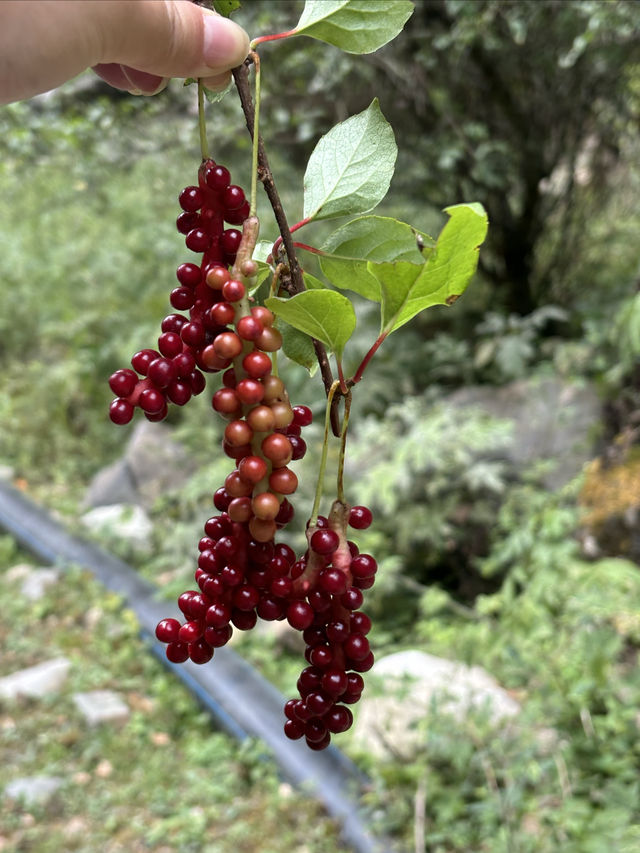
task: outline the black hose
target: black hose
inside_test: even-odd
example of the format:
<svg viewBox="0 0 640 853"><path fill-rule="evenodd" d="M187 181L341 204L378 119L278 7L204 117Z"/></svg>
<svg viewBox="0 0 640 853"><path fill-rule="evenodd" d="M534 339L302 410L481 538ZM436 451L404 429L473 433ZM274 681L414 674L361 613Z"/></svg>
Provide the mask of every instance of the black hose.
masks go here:
<svg viewBox="0 0 640 853"><path fill-rule="evenodd" d="M324 806L329 815L341 823L343 840L357 853L384 853L390 846L372 837L358 803L358 798L366 784L366 778L350 760L333 746L322 752L310 752L304 743L290 741L283 734L283 696L231 648L216 649L213 665L204 667L190 663L175 665L167 662L163 646L154 639L155 626L159 620L169 615L166 602L157 599L157 589L139 576L133 568L94 545L71 534L42 508L5 482L0 481L0 525L25 548L47 562L54 564L76 564L86 569L107 588L121 596L135 613L154 653L178 676L227 733L239 739L248 736L260 738L268 747L283 774L290 782L311 792Z"/></svg>

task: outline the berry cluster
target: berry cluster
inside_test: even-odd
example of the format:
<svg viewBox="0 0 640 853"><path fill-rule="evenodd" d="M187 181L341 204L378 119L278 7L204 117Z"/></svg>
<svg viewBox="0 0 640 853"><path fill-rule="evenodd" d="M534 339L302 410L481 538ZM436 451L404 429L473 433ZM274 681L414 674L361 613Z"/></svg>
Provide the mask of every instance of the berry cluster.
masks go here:
<svg viewBox="0 0 640 853"><path fill-rule="evenodd" d="M294 508L289 499L297 489L298 477L289 465L305 456L306 444L300 433L313 419L307 406L292 406L282 380L274 374L272 357L283 344L271 311L250 301L246 287L258 269L249 252L257 237L257 223L240 188L231 184L229 170L206 159L199 170L198 184L180 192L181 213L176 224L190 250L203 254L199 265L185 262L176 269L179 285L170 294L171 305L176 311L163 319L157 350L145 349L132 356L132 369L117 370L109 379L116 397L110 408L110 419L117 424L129 423L137 406L151 422L165 419L170 402L180 406L205 389L205 373L222 373L222 386L212 395L212 407L226 422L221 448L236 465L212 498L218 514L206 520L194 578L198 588L185 591L177 600L184 619L165 618L157 626L156 637L165 644L169 661L207 663L235 630L250 630L258 620L285 620L304 635L307 663L298 681L299 698L286 702L285 734L292 739L303 738L314 751L328 747L332 734L347 730L354 720L348 705L358 702L364 685L361 674L371 668L374 659L366 636L372 624L361 608L364 590L373 585L377 564L347 539L346 528L365 529L371 522L370 510L335 501L328 519L321 516L307 530L308 549L299 560L288 545L274 541L277 533L293 518ZM223 225L243 225L243 232Z"/></svg>
<svg viewBox="0 0 640 853"><path fill-rule="evenodd" d="M205 388L205 373L223 370L230 365L238 346L237 338L254 340L259 348L268 351L279 348L274 344L279 337L275 330L266 331L260 318L246 320L235 336L227 327L236 317L236 304L246 295L243 282L232 278L227 268L234 263L243 233L236 228L225 228L223 224L241 225L249 215L249 205L241 188L232 184L229 170L211 160L205 160L199 169L198 186L188 186L178 195L182 211L177 220L178 231L184 235L187 248L203 255L200 264L186 262L179 265L176 272L179 286L171 291L170 304L177 311L189 311L189 317L174 312L163 319L156 349L144 349L136 353L131 360L132 369L117 370L109 379L110 388L117 395L109 409L110 419L118 425L130 422L137 406L150 421L161 421L167 416L169 403L181 406ZM253 337L243 338L243 332Z"/></svg>
<svg viewBox="0 0 640 853"><path fill-rule="evenodd" d="M363 590L373 586L378 565L372 556L360 553L355 543L346 539L346 522L355 529L364 529L370 525L372 518L370 510L359 506L350 508L336 500L328 520L320 516L315 527L307 531L309 549L294 571L293 595L298 597L288 606L287 619L292 626L302 631L306 646L305 657L309 665L302 672L297 683L299 698L290 699L285 706L286 722L284 728L286 736L293 740L303 738L312 750L322 750L330 744L331 734L347 731L353 722L353 715L347 705L357 703L365 686L361 674L372 668L374 660L366 634L371 630L371 620L360 608L363 602Z"/></svg>
<svg viewBox="0 0 640 853"><path fill-rule="evenodd" d="M363 602L363 590L372 587L378 566L372 556L360 553L355 543L346 539L346 523L356 529L365 529L371 522L371 511L364 507L349 507L337 500L328 519L320 516L313 528L307 530L309 549L298 561L293 550L285 544L253 537L250 522L233 520L229 512L234 501L224 487L214 494L214 503L222 513L207 520L195 574L199 590L186 590L177 601L186 621L163 619L156 628L156 637L167 645L167 659L177 664L189 659L198 664L209 662L216 648L227 644L235 628L246 631L254 627L259 617L267 621L287 619L290 625L301 632L307 645L305 655L308 665L298 679L299 698L289 700L285 706L285 735L291 739L303 738L313 751L328 747L332 734L347 731L354 719L348 705L358 702L365 684L361 675L372 667L374 660L367 637L372 620L360 608ZM294 409L300 421L308 418L305 406ZM237 470L240 479L242 462L257 457L244 456ZM275 527L282 527L286 521L275 518Z"/></svg>

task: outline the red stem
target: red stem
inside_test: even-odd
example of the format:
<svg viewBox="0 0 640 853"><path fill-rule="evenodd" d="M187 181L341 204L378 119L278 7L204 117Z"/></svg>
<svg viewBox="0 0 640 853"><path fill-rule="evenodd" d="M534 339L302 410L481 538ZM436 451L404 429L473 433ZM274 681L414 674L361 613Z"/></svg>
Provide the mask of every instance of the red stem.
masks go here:
<svg viewBox="0 0 640 853"><path fill-rule="evenodd" d="M251 47L254 48L259 44L267 42L281 39L289 37L295 34L298 31L294 29L294 30L282 32L283 33L261 36L253 39L251 43Z"/></svg>
<svg viewBox="0 0 640 853"><path fill-rule="evenodd" d="M289 227L289 233L292 234L312 220L309 218L304 218L304 219L293 225ZM280 246L282 244L283 240L282 236L279 236L274 243L272 249L272 255L276 256Z"/></svg>
<svg viewBox="0 0 640 853"><path fill-rule="evenodd" d="M325 253L318 249L309 245L298 242L294 242L293 244L295 248L300 248L309 252L319 255L324 255Z"/></svg>
<svg viewBox="0 0 640 853"><path fill-rule="evenodd" d="M344 376L342 364L340 360L336 359L339 380L340 382L340 389L342 394L346 396L349 392L348 386Z"/></svg>
<svg viewBox="0 0 640 853"><path fill-rule="evenodd" d="M383 332L374 343L365 356L353 377L349 382L349 385L353 385L360 381L362 378L363 373L371 359L387 336L389 332Z"/></svg>

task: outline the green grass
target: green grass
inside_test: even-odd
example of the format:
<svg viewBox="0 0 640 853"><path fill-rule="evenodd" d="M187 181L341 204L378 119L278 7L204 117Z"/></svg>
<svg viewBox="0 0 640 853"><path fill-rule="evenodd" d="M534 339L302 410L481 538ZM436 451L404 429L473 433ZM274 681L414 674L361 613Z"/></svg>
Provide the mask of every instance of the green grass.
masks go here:
<svg viewBox="0 0 640 853"><path fill-rule="evenodd" d="M31 807L0 797L0 849L17 851L100 853L148 851L190 853L255 853L343 851L335 826L314 802L303 798L281 779L262 746L250 740L241 744L215 729L184 687L148 652L132 612L122 608L122 602L78 569L68 568L40 602L31 603L19 594L20 580L7 578L6 568L25 559L4 536L0 541L0 609L11 616L0 625L0 676L64 654L72 661L69 678L61 691L44 699L0 702L0 762L4 784L23 776L46 775L63 777L64 785L45 806ZM73 692L106 689L118 691L132 710L127 723L88 728L72 700Z"/></svg>

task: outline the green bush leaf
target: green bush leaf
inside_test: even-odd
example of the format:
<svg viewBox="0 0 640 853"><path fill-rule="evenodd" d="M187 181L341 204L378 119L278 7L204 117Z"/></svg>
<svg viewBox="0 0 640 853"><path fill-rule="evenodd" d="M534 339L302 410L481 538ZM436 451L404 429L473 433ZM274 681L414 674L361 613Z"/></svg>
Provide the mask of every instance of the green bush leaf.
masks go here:
<svg viewBox="0 0 640 853"><path fill-rule="evenodd" d="M237 10L241 5L240 0L213 0L213 7L216 12L222 16L229 17L233 11Z"/></svg>
<svg viewBox="0 0 640 853"><path fill-rule="evenodd" d="M350 301L340 293L326 289L315 289L302 292L290 298L271 297L265 301L265 305L280 319L304 333L323 342L340 358L346 343L355 329L356 321L355 313Z"/></svg>
<svg viewBox="0 0 640 853"><path fill-rule="evenodd" d="M374 208L386 195L394 170L397 152L393 130L380 111L378 100L374 100L367 109L337 125L321 138L309 159L304 178L304 217L308 219L324 219L364 213Z"/></svg>
<svg viewBox="0 0 640 853"><path fill-rule="evenodd" d="M292 326L287 324L277 324L282 334L283 342L282 348L286 357L307 369L312 376L318 368L318 363L313 343L311 337L307 334Z"/></svg>
<svg viewBox="0 0 640 853"><path fill-rule="evenodd" d="M349 53L362 54L373 52L396 37L413 12L413 3L408 0L387 0L383 3L372 0L307 0L299 21L294 31L294 35L305 35L336 46Z"/></svg>
<svg viewBox="0 0 640 853"><path fill-rule="evenodd" d="M429 236L396 219L377 216L363 216L348 223L332 233L320 249L328 254L319 256L320 267L325 276L337 287L354 291L366 298L379 302L381 298L380 286L376 277L369 272L367 261L386 262L405 260L421 266L435 244ZM418 239L425 248L421 251L418 247Z"/></svg>
<svg viewBox="0 0 640 853"><path fill-rule="evenodd" d="M382 297L382 330L390 333L406 323L420 311L437 304L453 304L466 288L477 267L479 247L486 236L488 225L487 215L480 204L460 204L444 209L450 218L440 234L436 246L422 267L403 261L379 264L368 262L368 271L379 281Z"/></svg>

